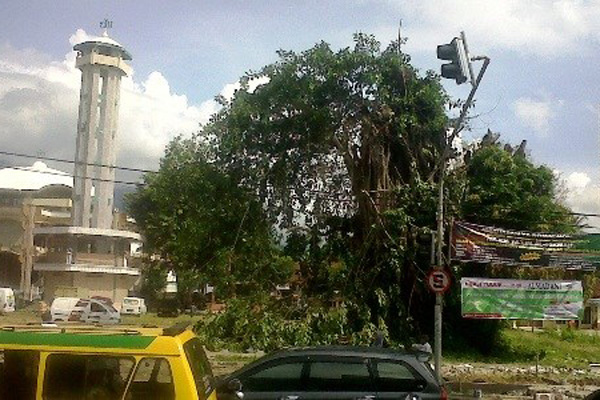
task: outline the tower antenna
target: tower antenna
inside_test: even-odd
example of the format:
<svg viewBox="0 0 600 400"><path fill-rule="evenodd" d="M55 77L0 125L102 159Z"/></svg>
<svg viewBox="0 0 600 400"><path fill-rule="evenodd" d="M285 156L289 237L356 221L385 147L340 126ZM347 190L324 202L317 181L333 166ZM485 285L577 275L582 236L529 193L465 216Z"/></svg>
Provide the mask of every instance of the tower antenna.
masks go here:
<svg viewBox="0 0 600 400"><path fill-rule="evenodd" d="M112 29L113 21L106 18L104 20L100 22L100 28L103 29L104 29L103 34L103 36L108 36L108 30L111 29Z"/></svg>
<svg viewBox="0 0 600 400"><path fill-rule="evenodd" d="M398 32L398 53L401 53L402 37L401 37L402 19L399 19Z"/></svg>

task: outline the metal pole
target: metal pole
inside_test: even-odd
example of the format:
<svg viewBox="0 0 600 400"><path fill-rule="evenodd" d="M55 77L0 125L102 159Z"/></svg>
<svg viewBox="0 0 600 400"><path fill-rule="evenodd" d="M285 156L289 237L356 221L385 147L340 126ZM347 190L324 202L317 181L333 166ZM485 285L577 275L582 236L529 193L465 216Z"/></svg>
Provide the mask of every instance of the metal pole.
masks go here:
<svg viewBox="0 0 600 400"><path fill-rule="evenodd" d="M461 110L459 117L455 123L453 131L447 140L445 147L442 153L439 178L438 193L438 201L436 217L437 222L436 255L437 255L435 269L444 269L443 258L444 218L444 180L446 168L446 162L452 146L452 142L463 128L463 123L478 87L490 61L489 57L477 57L472 60L483 60L484 63ZM436 300L434 308L434 365L437 378L439 382L442 382L441 370L442 352L442 322L443 294L436 292Z"/></svg>
<svg viewBox="0 0 600 400"><path fill-rule="evenodd" d="M444 198L444 179L446 164L445 160L446 156L446 151L444 151L442 163L440 170L440 181L438 187L437 227L436 250L436 269L443 269L443 246L444 228L443 224L444 212L443 206ZM434 309L434 366L438 381L442 382L441 370L442 348L442 314L443 294L436 292L436 299Z"/></svg>
<svg viewBox="0 0 600 400"><path fill-rule="evenodd" d="M472 64L471 62L468 62L469 75L469 80L472 86L473 84L474 86L474 74ZM461 31L461 40L462 40L466 55L469 56L469 52L465 34L464 31Z"/></svg>

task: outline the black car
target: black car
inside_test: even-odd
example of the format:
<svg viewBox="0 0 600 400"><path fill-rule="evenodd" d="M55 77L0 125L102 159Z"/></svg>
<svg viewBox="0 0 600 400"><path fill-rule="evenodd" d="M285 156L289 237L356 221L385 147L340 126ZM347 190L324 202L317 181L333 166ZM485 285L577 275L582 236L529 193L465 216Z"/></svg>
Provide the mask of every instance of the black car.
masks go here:
<svg viewBox="0 0 600 400"><path fill-rule="evenodd" d="M218 400L245 400L262 399L266 400L341 399L364 400L387 399L447 399L446 391L438 382L428 361L431 355L425 353L400 351L386 348L370 347L330 346L293 349L276 352L261 358L221 380L217 385Z"/></svg>

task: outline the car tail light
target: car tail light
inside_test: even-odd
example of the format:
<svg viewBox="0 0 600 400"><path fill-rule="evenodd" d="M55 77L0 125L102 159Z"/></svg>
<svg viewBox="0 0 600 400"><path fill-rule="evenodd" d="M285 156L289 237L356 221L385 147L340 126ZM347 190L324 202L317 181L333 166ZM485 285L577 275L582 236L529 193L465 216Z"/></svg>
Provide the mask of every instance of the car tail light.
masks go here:
<svg viewBox="0 0 600 400"><path fill-rule="evenodd" d="M449 399L447 390L446 389L444 386L441 386L440 399L441 400L447 400Z"/></svg>

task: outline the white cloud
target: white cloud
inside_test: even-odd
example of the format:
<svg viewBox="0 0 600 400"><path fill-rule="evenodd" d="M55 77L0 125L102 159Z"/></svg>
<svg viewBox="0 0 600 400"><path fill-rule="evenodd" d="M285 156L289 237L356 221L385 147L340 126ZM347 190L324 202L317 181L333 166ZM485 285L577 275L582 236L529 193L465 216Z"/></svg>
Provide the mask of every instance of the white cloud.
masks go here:
<svg viewBox="0 0 600 400"><path fill-rule="evenodd" d="M586 173L582 172L572 172L566 179L566 185L569 192L573 194L581 194L587 187L591 183L591 178Z"/></svg>
<svg viewBox="0 0 600 400"><path fill-rule="evenodd" d="M232 99L236 91L241 90L241 85L239 81L238 82L227 84L225 86L220 93L225 99L230 100ZM265 76L260 77L249 80L248 85L248 92L253 93L256 89L258 87L269 82L269 78Z"/></svg>
<svg viewBox="0 0 600 400"><path fill-rule="evenodd" d="M472 43L476 45L477 52L486 52L493 48L508 48L521 53L539 55L551 58L567 53L575 53L590 48L597 43L600 31L596 22L600 16L600 2L592 0L501 0L434 0L412 1L405 0L400 2L390 0L390 3L396 5L400 14L405 22L403 29L409 38L417 38L408 42L407 47L432 50L442 40L449 40L463 29ZM398 28L389 26L390 34Z"/></svg>
<svg viewBox="0 0 600 400"><path fill-rule="evenodd" d="M594 215L600 214L600 187L597 185L591 185L591 184L576 192L572 192L567 196L566 205L570 207L575 213L592 214L582 219L582 223L587 226L586 231L600 233L600 218Z"/></svg>
<svg viewBox="0 0 600 400"><path fill-rule="evenodd" d="M69 159L74 159L75 138L81 74L75 67L75 52L69 52L62 61L51 60L45 55L31 49L19 50L7 44L0 44L0 129L0 149L28 154L43 153L47 156ZM117 163L123 166L132 166L140 168L156 169L165 146L175 135L192 133L198 130L200 123L205 123L219 107L212 99L198 105L190 104L186 96L173 92L166 78L156 71L140 82L130 76L123 78L122 83L118 138ZM83 30L78 30L70 39L71 45L90 38ZM62 170L71 169L63 164ZM19 160L23 165L29 161Z"/></svg>
<svg viewBox="0 0 600 400"><path fill-rule="evenodd" d="M522 124L534 130L534 132L540 136L545 136L549 133L551 120L554 116L554 111L552 102L548 100L544 100L538 101L527 97L523 97L516 100L513 106L514 113L518 117ZM561 102L556 103L561 105Z"/></svg>
<svg viewBox="0 0 600 400"><path fill-rule="evenodd" d="M565 179L559 171L554 171L557 177L566 191L564 199L565 204L576 213L589 214L600 214L600 186L594 184L592 179L588 173L578 171L570 173ZM593 232L600 232L600 218L595 216L587 216L580 221L587 226L584 231Z"/></svg>

